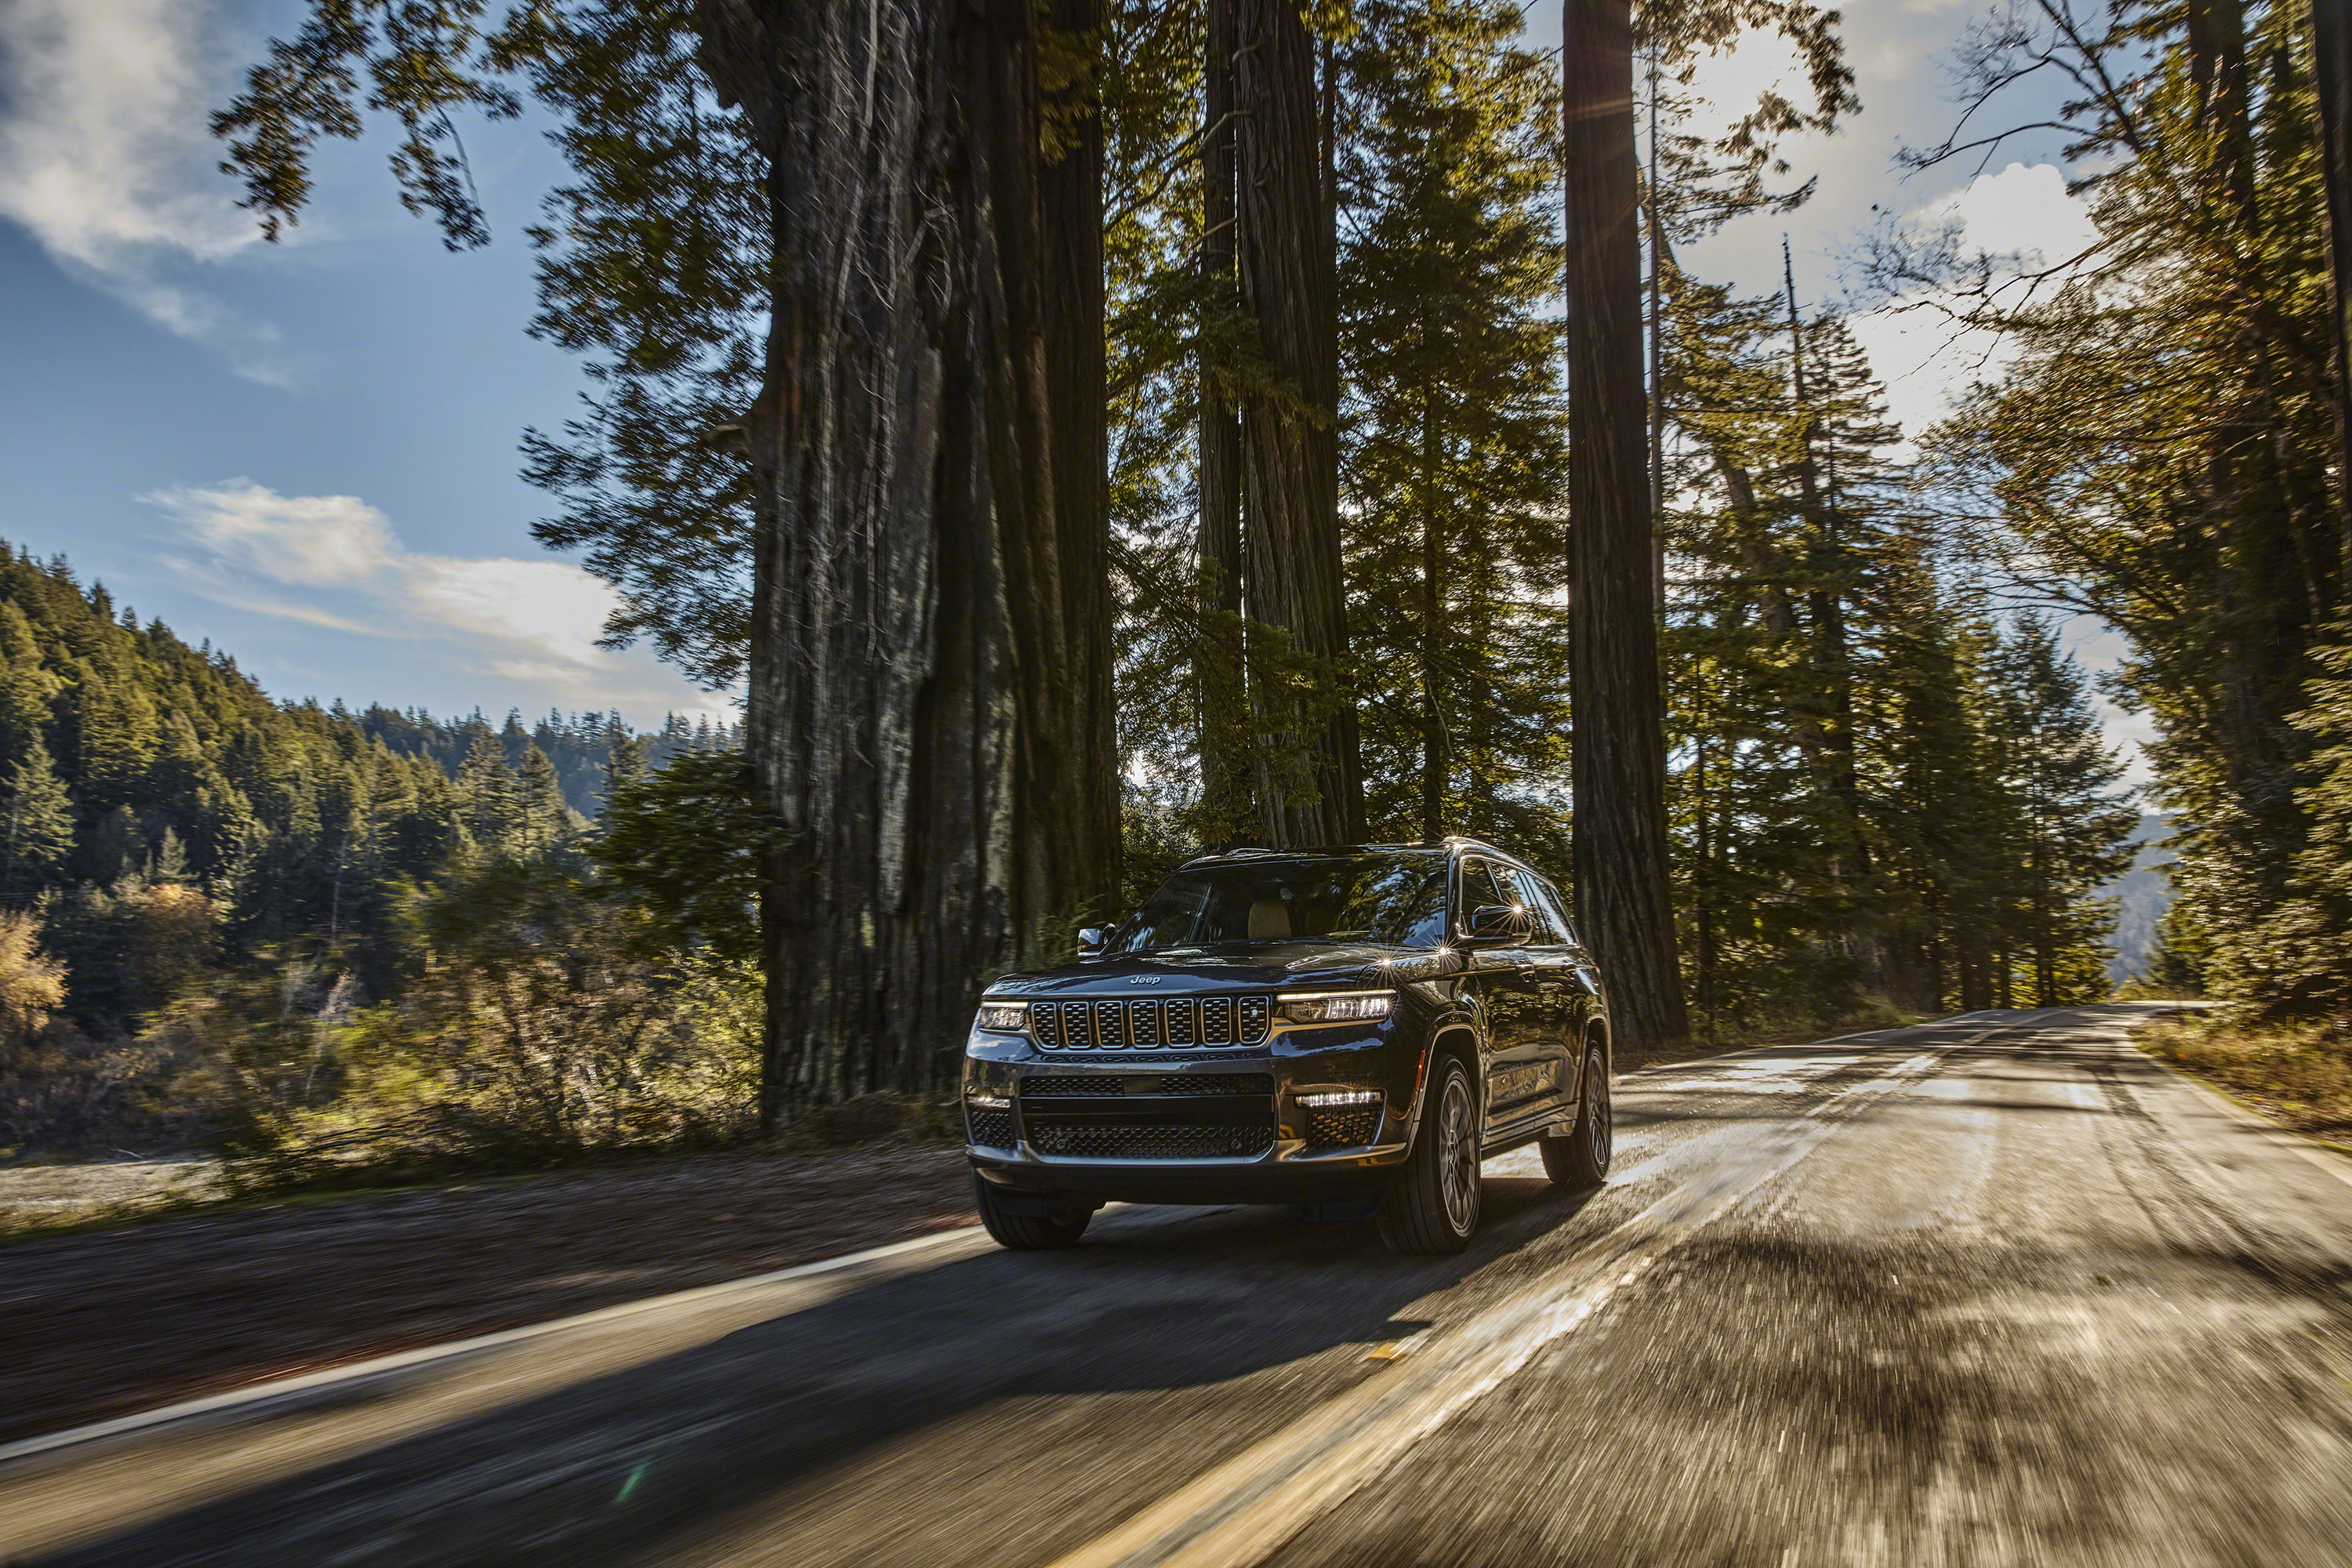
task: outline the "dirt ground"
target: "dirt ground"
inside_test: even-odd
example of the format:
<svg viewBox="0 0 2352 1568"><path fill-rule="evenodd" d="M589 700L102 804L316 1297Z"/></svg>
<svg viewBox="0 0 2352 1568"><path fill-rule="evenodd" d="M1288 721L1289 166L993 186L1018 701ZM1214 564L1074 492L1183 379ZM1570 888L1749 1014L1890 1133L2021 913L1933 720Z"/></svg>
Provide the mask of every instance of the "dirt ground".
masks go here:
<svg viewBox="0 0 2352 1568"><path fill-rule="evenodd" d="M539 1176L206 1210L102 1229L30 1237L0 1246L0 1443L276 1378L793 1265L974 1222L968 1169L960 1147L928 1145L817 1153L706 1156Z"/></svg>
<svg viewBox="0 0 2352 1568"><path fill-rule="evenodd" d="M0 1239L16 1233L105 1217L127 1216L145 1207L196 1202L216 1195L217 1161L189 1157L143 1159L133 1157L113 1162L0 1166Z"/></svg>

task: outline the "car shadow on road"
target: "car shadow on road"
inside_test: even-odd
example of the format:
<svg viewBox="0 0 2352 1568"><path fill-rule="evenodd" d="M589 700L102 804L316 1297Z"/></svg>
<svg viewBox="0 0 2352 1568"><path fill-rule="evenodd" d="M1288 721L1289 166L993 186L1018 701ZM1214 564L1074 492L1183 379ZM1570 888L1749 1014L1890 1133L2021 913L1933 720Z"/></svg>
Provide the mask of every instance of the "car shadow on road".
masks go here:
<svg viewBox="0 0 2352 1568"><path fill-rule="evenodd" d="M1428 1324L1406 1310L1573 1221L1599 1193L1563 1194L1538 1178L1489 1176L1486 1226L1462 1257L1405 1259L1383 1252L1369 1223L1307 1225L1276 1210L1194 1210L1156 1222L1142 1210L1107 1214L1085 1244L1060 1254L986 1253L887 1279L646 1363L410 1436L40 1560L72 1564L235 1564L338 1562L602 1564L647 1560L669 1542L880 1447L1007 1399L1159 1394L1168 1425L1119 1436L1130 1463L1162 1450L1174 1475L1193 1469L1371 1370L1362 1356L1328 1353L1402 1340ZM1283 1403L1270 1415L1234 1421L1232 1400L1197 1392L1278 1369ZM226 1429L223 1442L268 1443L268 1417Z"/></svg>

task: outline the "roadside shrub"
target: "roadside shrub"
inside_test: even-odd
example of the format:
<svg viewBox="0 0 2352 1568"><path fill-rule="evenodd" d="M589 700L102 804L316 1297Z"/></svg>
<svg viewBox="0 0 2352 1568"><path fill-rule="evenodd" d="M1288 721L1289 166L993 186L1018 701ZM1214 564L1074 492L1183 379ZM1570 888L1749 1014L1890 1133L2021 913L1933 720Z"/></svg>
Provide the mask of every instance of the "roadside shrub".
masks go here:
<svg viewBox="0 0 2352 1568"><path fill-rule="evenodd" d="M426 956L421 974L399 1000L309 1025L320 1070L293 1094L285 1040L271 1049L276 1090L255 1079L249 1125L233 1147L229 1178L242 1187L372 1182L457 1171L525 1167L620 1151L703 1147L742 1136L752 1129L760 1016L757 971L741 960L672 945L637 908L606 900L560 866L486 857L467 862L446 884L415 899L411 913ZM257 1057L251 1040L221 1042L230 1056Z"/></svg>
<svg viewBox="0 0 2352 1568"><path fill-rule="evenodd" d="M2219 1012L2184 1020L2168 1020L2150 1026L2137 1042L2151 1053L2260 1106L2288 1126L2304 1132L2339 1141L2352 1141L2352 1034L2339 1028L2310 1024L2251 1022L2232 1013Z"/></svg>
<svg viewBox="0 0 2352 1568"><path fill-rule="evenodd" d="M0 911L0 1160L142 1153L182 1149L202 1142L217 1130L223 1100L219 1078L205 1057L168 1042L93 1039L56 1012L67 1002L66 969L43 949L43 922L29 911Z"/></svg>

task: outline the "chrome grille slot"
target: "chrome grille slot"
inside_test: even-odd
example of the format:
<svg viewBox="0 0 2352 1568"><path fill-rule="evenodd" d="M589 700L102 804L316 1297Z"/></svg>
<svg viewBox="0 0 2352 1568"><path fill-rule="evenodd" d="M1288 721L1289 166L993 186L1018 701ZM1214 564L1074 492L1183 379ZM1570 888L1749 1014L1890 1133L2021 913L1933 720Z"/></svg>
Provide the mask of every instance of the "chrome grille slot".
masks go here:
<svg viewBox="0 0 2352 1568"><path fill-rule="evenodd" d="M1031 1032L1040 1050L1050 1053L1181 1049L1222 1049L1263 1044L1268 1036L1272 998L1263 995L1194 998L1119 998L1031 1003L1029 1012Z"/></svg>

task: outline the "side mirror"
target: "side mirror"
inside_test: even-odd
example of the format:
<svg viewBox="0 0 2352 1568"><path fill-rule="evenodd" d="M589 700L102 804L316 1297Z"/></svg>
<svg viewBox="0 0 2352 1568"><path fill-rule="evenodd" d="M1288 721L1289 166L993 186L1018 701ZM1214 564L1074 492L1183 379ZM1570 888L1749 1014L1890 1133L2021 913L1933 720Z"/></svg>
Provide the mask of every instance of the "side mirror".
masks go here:
<svg viewBox="0 0 2352 1568"><path fill-rule="evenodd" d="M1521 945L1529 941L1533 933L1533 919L1526 909L1495 905L1477 907L1472 914L1462 941L1464 945L1485 947L1505 947Z"/></svg>
<svg viewBox="0 0 2352 1568"><path fill-rule="evenodd" d="M1100 953L1108 944L1110 935L1109 929L1097 927L1080 928L1077 936L1078 950L1081 956L1096 955Z"/></svg>

